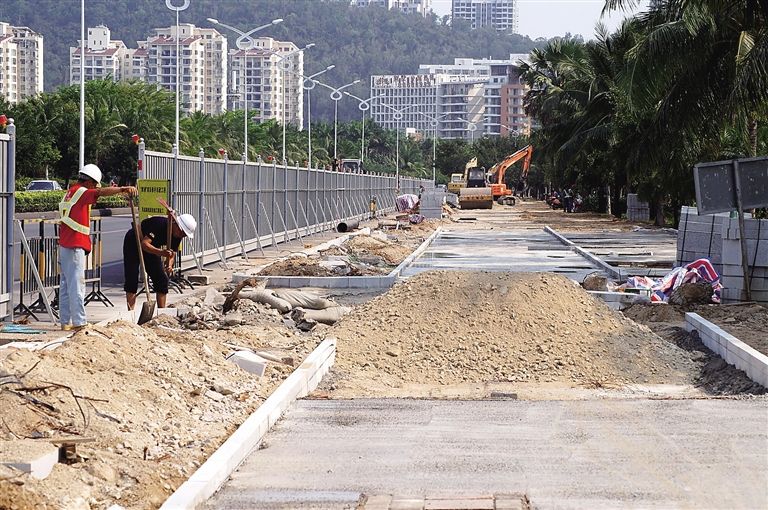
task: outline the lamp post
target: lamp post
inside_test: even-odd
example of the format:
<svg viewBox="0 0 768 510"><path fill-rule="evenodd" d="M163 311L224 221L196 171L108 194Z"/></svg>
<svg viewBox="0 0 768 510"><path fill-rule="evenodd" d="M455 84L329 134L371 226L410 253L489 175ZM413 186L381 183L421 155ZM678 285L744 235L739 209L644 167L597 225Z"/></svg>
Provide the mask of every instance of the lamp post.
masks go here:
<svg viewBox="0 0 768 510"><path fill-rule="evenodd" d="M180 53L179 12L185 10L190 6L190 0L183 0L182 6L174 6L172 0L166 0L166 7L175 12L176 20L176 31L175 35L176 43L175 66L176 81L175 82L175 133L174 154L178 155L179 151L179 137L180 83L180 62L181 58Z"/></svg>
<svg viewBox="0 0 768 510"><path fill-rule="evenodd" d="M283 118L282 141L282 160L284 165L286 165L286 128L288 120L287 117L287 111L285 98L286 86L286 72L290 72L293 65L289 58L296 54L298 54L316 45L314 43L310 43L301 48L289 52L281 56L279 61L282 72L282 106Z"/></svg>
<svg viewBox="0 0 768 510"><path fill-rule="evenodd" d="M458 118L460 119L455 119L467 124L467 130L469 130L471 134L471 142L474 143L474 133L477 128L477 125L473 122L464 119ZM446 115L459 115L462 113L454 112Z"/></svg>
<svg viewBox="0 0 768 510"><path fill-rule="evenodd" d="M396 167L396 189L398 193L400 189L399 155L399 141L400 121L403 116L402 112L415 106L417 106L416 104L412 104L398 110L396 110L392 107L388 105L384 105L394 110L393 118L397 121L396 126L396 161L395 159Z"/></svg>
<svg viewBox="0 0 768 510"><path fill-rule="evenodd" d="M81 0L81 31L80 54L80 112L79 127L80 131L79 136L79 170L83 170L85 163L85 78L84 73L85 67L84 65L86 45L85 36L85 0Z"/></svg>
<svg viewBox="0 0 768 510"><path fill-rule="evenodd" d="M246 33L229 25L220 22L216 19L212 18L207 18L208 22L228 29L240 35L236 41L235 44L238 49L244 52L243 63L245 64L248 57L247 52L254 47L255 43L251 35L259 31L269 27L284 22L280 18L273 20L270 23L259 26ZM247 84L247 72L244 64L241 72L242 94L244 113L244 139L243 162L247 164L248 150L248 107Z"/></svg>
<svg viewBox="0 0 768 510"><path fill-rule="evenodd" d="M437 117L433 117L422 112L419 112L430 120L430 124L433 128L433 140L432 163L432 171L433 185L436 184L436 167L435 163L436 157L436 150L437 128L439 124L439 119L443 118L451 114L448 113L444 114Z"/></svg>
<svg viewBox="0 0 768 510"><path fill-rule="evenodd" d="M332 91L330 97L334 102L334 162L337 158L337 129L338 107L338 101L342 99L343 96L341 92L345 89L362 81L357 79L352 82L336 88L319 82L317 83Z"/></svg>
<svg viewBox="0 0 768 510"><path fill-rule="evenodd" d="M383 92L377 96L372 96L368 99L364 100L350 93L345 91L344 94L355 99L359 102L358 106L362 113L361 145L361 153L360 157L361 165L364 160L364 140L365 118L366 111L370 109L370 104L372 100L378 98L383 97L387 94Z"/></svg>
<svg viewBox="0 0 768 510"><path fill-rule="evenodd" d="M311 129L311 91L318 83L313 79L322 74L335 68L335 65L329 65L324 69L305 78L302 84L302 88L307 91L307 105L308 123L307 127L308 135L308 168L312 168L312 152Z"/></svg>

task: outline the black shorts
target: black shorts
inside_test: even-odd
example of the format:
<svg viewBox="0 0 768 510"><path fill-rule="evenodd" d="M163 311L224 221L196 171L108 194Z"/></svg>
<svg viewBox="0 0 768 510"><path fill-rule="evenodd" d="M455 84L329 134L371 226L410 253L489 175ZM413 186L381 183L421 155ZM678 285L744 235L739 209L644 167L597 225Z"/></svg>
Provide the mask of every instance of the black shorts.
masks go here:
<svg viewBox="0 0 768 510"><path fill-rule="evenodd" d="M125 279L124 288L125 293L137 294L140 268L140 262L137 248L135 231L131 229L125 234L123 245L124 277ZM164 269L164 265L161 257L144 252L144 260L147 273L152 282L153 287L155 292L161 294L167 294L169 279Z"/></svg>

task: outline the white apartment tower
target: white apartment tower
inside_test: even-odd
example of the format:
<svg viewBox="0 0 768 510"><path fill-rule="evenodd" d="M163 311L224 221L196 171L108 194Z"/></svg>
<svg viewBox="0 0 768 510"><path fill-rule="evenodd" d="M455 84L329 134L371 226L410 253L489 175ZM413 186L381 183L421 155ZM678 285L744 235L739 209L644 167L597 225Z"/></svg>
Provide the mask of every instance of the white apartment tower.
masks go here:
<svg viewBox="0 0 768 510"><path fill-rule="evenodd" d="M228 106L231 110L244 109L244 95L247 101L248 116L261 122L270 119L274 119L281 123L285 122L303 130L303 99L302 76L304 72L303 54L294 43L278 41L268 37L255 39L255 46L248 50L230 49L231 82Z"/></svg>
<svg viewBox="0 0 768 510"><path fill-rule="evenodd" d="M4 97L10 103L14 104L24 99L38 94L43 91L43 37L27 27L14 27L0 21L0 96Z"/></svg>
<svg viewBox="0 0 768 510"><path fill-rule="evenodd" d="M84 54L84 65L85 81L109 79L116 81L123 79L123 67L129 51L125 44L119 40L112 40L110 29L103 25L88 28ZM70 84L80 84L80 71L81 45L77 47L70 47Z"/></svg>
<svg viewBox="0 0 768 510"><path fill-rule="evenodd" d="M500 31L509 30L517 34L518 30L518 0L452 0L452 19L464 19L470 21L473 29L484 27L492 27Z"/></svg>
<svg viewBox="0 0 768 510"><path fill-rule="evenodd" d="M192 24L179 24L179 42L182 59L180 68L182 101L182 109L187 112L200 111L211 114L219 114L226 110L227 72L227 39L215 29L197 27ZM147 81L171 91L176 91L176 26L154 29L154 35L146 41L140 41L140 47L146 48ZM143 52L139 52L138 62L142 58Z"/></svg>
<svg viewBox="0 0 768 510"><path fill-rule="evenodd" d="M409 14L418 14L425 18L432 10L432 0L351 0L349 4L359 7L367 7L371 6L382 7L390 10L394 9Z"/></svg>

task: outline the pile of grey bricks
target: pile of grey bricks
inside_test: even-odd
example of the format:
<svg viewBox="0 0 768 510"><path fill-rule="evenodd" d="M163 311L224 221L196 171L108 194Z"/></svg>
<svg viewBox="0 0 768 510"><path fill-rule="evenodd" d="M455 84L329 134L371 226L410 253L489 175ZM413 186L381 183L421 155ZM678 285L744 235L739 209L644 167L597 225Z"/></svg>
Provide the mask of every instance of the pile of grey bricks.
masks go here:
<svg viewBox="0 0 768 510"><path fill-rule="evenodd" d="M764 303L768 302L768 220L745 219L744 233L746 241L747 262L752 300ZM724 301L746 301L745 284L743 276L741 244L738 219L728 219L722 225L722 277L721 282L724 287L722 296Z"/></svg>
<svg viewBox="0 0 768 510"><path fill-rule="evenodd" d="M731 218L729 213L699 216L696 208L683 206L681 212L680 222L678 228L676 266L681 266L701 258L708 259L721 276L721 282L724 287L722 295L723 302L746 301L742 264L739 227L737 218ZM750 214L745 214L745 236L747 243L747 253L748 273L751 279L750 287L753 301L768 303L768 220L753 219Z"/></svg>
<svg viewBox="0 0 768 510"><path fill-rule="evenodd" d="M637 194L627 194L627 219L630 221L649 221L650 217L649 206L647 202L640 201Z"/></svg>

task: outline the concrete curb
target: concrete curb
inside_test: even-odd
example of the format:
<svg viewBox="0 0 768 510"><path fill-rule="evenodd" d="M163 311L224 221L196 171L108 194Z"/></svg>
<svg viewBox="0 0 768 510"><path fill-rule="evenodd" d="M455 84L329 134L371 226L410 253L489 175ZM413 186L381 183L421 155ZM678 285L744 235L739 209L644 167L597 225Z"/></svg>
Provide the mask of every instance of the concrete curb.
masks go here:
<svg viewBox="0 0 768 510"><path fill-rule="evenodd" d="M728 363L745 372L750 379L768 388L768 357L695 313L688 312L685 318L685 329L690 332L696 330L704 344Z"/></svg>
<svg viewBox="0 0 768 510"><path fill-rule="evenodd" d="M388 274L380 276L354 276L326 277L304 276L254 276L238 273L233 274L232 283L238 283L249 278L256 278L260 280L267 280L267 285L271 287L294 288L312 287L321 288L343 288L347 289L356 288L368 289L373 288L389 288L396 282L403 270L422 254L442 231L442 227L438 227L428 238L419 245L416 249ZM362 231L343 236L308 250L302 250L303 253L312 254L331 246L337 245L346 241L349 237L363 233L366 229ZM255 269L259 271L275 262L273 262Z"/></svg>
<svg viewBox="0 0 768 510"><path fill-rule="evenodd" d="M614 309L621 310L632 304L639 303L647 303L651 300L646 296L630 293L603 291L587 291L590 295L603 301L610 307Z"/></svg>
<svg viewBox="0 0 768 510"><path fill-rule="evenodd" d="M330 338L323 341L306 359L238 429L210 456L202 466L167 499L160 509L167 510L193 509L202 504L216 492L232 473L258 445L262 438L296 399L304 397L315 389L334 362L336 350L336 339Z"/></svg>
<svg viewBox="0 0 768 510"><path fill-rule="evenodd" d="M557 232L549 226L545 226L544 231L552 235L565 245L569 247L590 262L606 272L612 277L619 280L623 280L626 276L622 271L607 263L600 258L588 251L576 245L576 244Z"/></svg>

